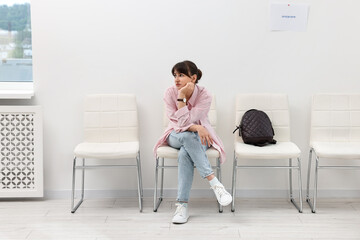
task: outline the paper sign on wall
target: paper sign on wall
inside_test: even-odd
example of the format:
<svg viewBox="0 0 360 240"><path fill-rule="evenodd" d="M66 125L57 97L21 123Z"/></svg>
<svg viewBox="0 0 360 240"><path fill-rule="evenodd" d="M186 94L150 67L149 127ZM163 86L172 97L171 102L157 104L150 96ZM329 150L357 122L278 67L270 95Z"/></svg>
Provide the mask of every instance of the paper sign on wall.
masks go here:
<svg viewBox="0 0 360 240"><path fill-rule="evenodd" d="M307 25L308 14L309 6L308 4L296 4L290 3L292 4L282 3L270 3L270 30L275 31L273 30L284 31L306 31Z"/></svg>

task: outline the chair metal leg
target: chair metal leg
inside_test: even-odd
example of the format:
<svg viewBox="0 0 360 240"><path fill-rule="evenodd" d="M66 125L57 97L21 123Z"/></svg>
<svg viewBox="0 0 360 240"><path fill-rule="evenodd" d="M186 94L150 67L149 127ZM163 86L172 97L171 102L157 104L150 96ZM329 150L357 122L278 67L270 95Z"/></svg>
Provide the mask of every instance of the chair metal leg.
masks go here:
<svg viewBox="0 0 360 240"><path fill-rule="evenodd" d="M222 181L222 176L221 167L220 158L217 158L218 173L217 179L218 177L219 181Z"/></svg>
<svg viewBox="0 0 360 240"><path fill-rule="evenodd" d="M221 182L222 181L221 176L222 178L221 173L220 158L217 158L216 161L216 175L218 179ZM219 208L219 212L222 213L223 211L223 207L222 205L218 203Z"/></svg>
<svg viewBox="0 0 360 240"><path fill-rule="evenodd" d="M73 213L74 206L75 190L75 171L76 161L76 157L74 157L73 162L73 170L72 183L72 187L71 202L71 212Z"/></svg>
<svg viewBox="0 0 360 240"><path fill-rule="evenodd" d="M71 213L75 213L76 211L82 203L84 199L84 184L85 174L85 170L83 167L82 172L82 181L81 194L81 198L78 203L74 207L75 194L75 190L76 166L76 162L77 158L75 157L74 156L73 165L73 172L72 189L72 194ZM82 165L84 168L85 164L85 160L83 157L82 161Z"/></svg>
<svg viewBox="0 0 360 240"><path fill-rule="evenodd" d="M83 168L82 171L82 199L84 199L84 188L85 174L85 168ZM85 158L83 158L82 161L82 166L85 167Z"/></svg>
<svg viewBox="0 0 360 240"><path fill-rule="evenodd" d="M139 206L140 212L142 212L143 206L142 202L143 198L143 192L142 183L141 166L140 157L140 153L139 151L136 158L137 164L137 174L138 186L138 190Z"/></svg>
<svg viewBox="0 0 360 240"><path fill-rule="evenodd" d="M154 196L154 207L153 211L156 212L157 212L158 207L159 207L162 200L160 197L158 201L157 195L158 189L158 174L159 162L159 158L156 158L155 176L155 177L155 181Z"/></svg>
<svg viewBox="0 0 360 240"><path fill-rule="evenodd" d="M160 194L160 198L163 199L163 193L164 177L164 158L162 158L161 169L161 183L160 187L161 185Z"/></svg>
<svg viewBox="0 0 360 240"><path fill-rule="evenodd" d="M235 206L236 190L236 183L237 167L237 159L234 151L233 168L232 185L232 195L233 199L231 207L231 211L234 212L235 210Z"/></svg>
<svg viewBox="0 0 360 240"><path fill-rule="evenodd" d="M307 183L307 190L306 201L308 204L312 212L312 213L316 213L316 206L317 192L318 178L319 160L314 151L315 159L315 169L314 184L314 188L313 205L310 198L310 189L309 191L310 179L311 171L312 155L313 149L311 149L309 153L309 157Z"/></svg>
<svg viewBox="0 0 360 240"><path fill-rule="evenodd" d="M307 179L306 196L306 201L309 205L312 210L312 208L310 196L310 183L311 169L312 159L312 155L313 149L311 148L309 152L308 169L307 175Z"/></svg>
<svg viewBox="0 0 360 240"><path fill-rule="evenodd" d="M310 175L311 171L312 157L312 153L313 149L310 149L309 156L308 167L307 182L306 198L306 200L310 200L309 188L310 184Z"/></svg>
<svg viewBox="0 0 360 240"><path fill-rule="evenodd" d="M299 158L297 158L298 162L298 176L299 186L298 184L299 188L299 199L300 207L299 212L302 213L303 211L303 205L302 188L302 177L301 170L302 172L301 167L301 159Z"/></svg>
<svg viewBox="0 0 360 240"><path fill-rule="evenodd" d="M313 204L312 213L315 213L316 211L317 196L318 186L318 176L319 162L319 158L315 155L316 157L316 161L315 174L314 183L315 181L314 186L315 184L314 191L314 198L313 202L314 202Z"/></svg>
<svg viewBox="0 0 360 240"><path fill-rule="evenodd" d="M298 178L299 196L299 206L295 201L295 200L293 196L293 190L292 171L292 159L289 159L289 175L290 199L291 203L297 208L300 213L302 213L303 209L302 204L302 188L301 169L301 163L300 158L297 158L298 164L298 168L297 166L298 172Z"/></svg>
<svg viewBox="0 0 360 240"><path fill-rule="evenodd" d="M292 160L290 157L289 162L289 168L290 166L289 171L289 180L290 196L290 200L291 202L293 198L293 194L292 181L292 167L291 169L292 165Z"/></svg>
<svg viewBox="0 0 360 240"><path fill-rule="evenodd" d="M142 176L141 163L140 156L140 152L138 153L139 159L139 166L141 167L139 167L140 181L141 179L140 184L141 196L143 200L144 195L143 192Z"/></svg>

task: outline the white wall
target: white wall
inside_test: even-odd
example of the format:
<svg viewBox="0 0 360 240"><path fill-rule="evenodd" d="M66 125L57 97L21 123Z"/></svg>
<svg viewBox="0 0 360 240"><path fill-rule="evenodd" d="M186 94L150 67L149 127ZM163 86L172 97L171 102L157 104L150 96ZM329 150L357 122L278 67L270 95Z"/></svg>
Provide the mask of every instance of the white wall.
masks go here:
<svg viewBox="0 0 360 240"><path fill-rule="evenodd" d="M72 152L76 144L82 141L82 102L85 95L93 93L136 93L139 108L141 149L144 189L151 189L154 185L154 158L151 151L162 130L162 98L164 90L174 83L170 71L175 63L188 59L194 61L204 73L200 85L206 86L217 98L219 121L218 133L224 143L228 158L223 167L223 178L225 186L230 188L233 151L234 107L236 93L256 93L260 92L285 93L289 94L293 140L302 149L303 179L305 184L308 151L310 98L312 94L322 92L358 92L360 88L359 48L360 4L358 0L337 0L297 1L311 4L307 32L270 32L268 18L269 0L237 0L150 0L85 0L32 0L32 9L34 79L36 86L36 96L31 102L19 101L9 101L4 104L37 104L43 106L44 120L44 149L45 189L49 192L69 191L71 187ZM255 172L248 170L239 172L238 188L252 190L287 189L287 173L280 171L275 173L270 170ZM104 172L87 174L87 189L125 190L136 188L135 176L124 170L106 177ZM320 174L320 189L359 191L359 174L352 171L328 171ZM208 189L208 184L196 175L193 188ZM166 188L176 189L176 176L168 174ZM324 179L332 173L337 177ZM153 192L147 191L148 197Z"/></svg>

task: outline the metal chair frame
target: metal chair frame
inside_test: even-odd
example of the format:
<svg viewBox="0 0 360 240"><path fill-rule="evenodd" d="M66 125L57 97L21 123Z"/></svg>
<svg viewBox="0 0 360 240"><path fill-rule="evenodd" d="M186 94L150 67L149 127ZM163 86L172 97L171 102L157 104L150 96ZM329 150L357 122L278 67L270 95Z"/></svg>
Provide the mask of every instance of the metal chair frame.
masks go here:
<svg viewBox="0 0 360 240"><path fill-rule="evenodd" d="M257 169L261 168L272 169L289 169L289 182L290 200L292 204L296 207L300 214L303 210L302 197L302 188L301 167L301 163L300 158L297 158L297 162L298 162L297 166L292 166L292 158L289 159L289 165L287 166L251 166L239 165L237 164L238 160L234 151L233 171L232 184L232 193L233 199L231 207L231 211L234 212L235 210L236 185L237 171L239 169ZM294 198L293 195L292 172L293 168L298 170L298 175L299 197L299 204L296 203Z"/></svg>
<svg viewBox="0 0 360 240"><path fill-rule="evenodd" d="M309 152L309 160L308 167L307 182L306 197L306 201L311 209L312 213L316 213L317 196L318 186L318 171L321 169L334 169L355 170L360 170L360 166L346 166L342 165L330 166L320 166L319 164L320 158L318 157L314 148L311 148ZM313 204L310 197L310 188L309 190L310 184L311 165L312 163L312 152L314 152L315 160L315 172L314 183L314 187Z"/></svg>
<svg viewBox="0 0 360 240"><path fill-rule="evenodd" d="M76 211L82 203L84 199L84 191L85 173L85 169L107 168L111 168L111 169L115 168L126 167L136 167L137 169L138 191L138 196L139 206L140 212L142 212L143 206L143 195L142 176L141 171L140 154L140 150L137 154L136 159L136 165L122 165L118 164L112 165L85 165L85 158L82 158L82 165L77 165L77 157L74 157L73 164L73 174L72 185L71 206L71 213L75 213ZM75 192L76 170L81 168L82 172L81 194L81 198L78 202L75 206Z"/></svg>
<svg viewBox="0 0 360 240"><path fill-rule="evenodd" d="M166 166L164 162L164 158L157 158L156 159L155 178L154 200L154 207L153 211L156 213L163 199L163 195L164 175L164 169L168 168L169 169L173 169L178 167L179 166L170 165ZM216 176L221 182L221 173L220 158L216 158L216 166L210 166L213 167L211 168L216 170ZM161 173L160 190L160 195L158 199L158 180L159 176L158 175L159 169L161 169ZM219 204L218 203L219 208L219 212L221 213L223 212L223 208L224 207ZM160 159L161 159L161 166L159 163Z"/></svg>

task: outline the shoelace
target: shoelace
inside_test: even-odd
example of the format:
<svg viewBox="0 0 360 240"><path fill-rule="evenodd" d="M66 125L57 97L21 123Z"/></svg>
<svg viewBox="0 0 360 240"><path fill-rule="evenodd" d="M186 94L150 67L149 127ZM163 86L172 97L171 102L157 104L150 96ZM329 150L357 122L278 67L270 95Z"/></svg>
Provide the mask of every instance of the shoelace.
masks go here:
<svg viewBox="0 0 360 240"><path fill-rule="evenodd" d="M178 207L177 208L174 214L174 216L178 214L183 215L183 212L185 209L184 205L180 203L179 203L174 204Z"/></svg>
<svg viewBox="0 0 360 240"><path fill-rule="evenodd" d="M217 194L221 197L226 194L224 187L216 185L213 187L211 188L217 193L219 193Z"/></svg>

